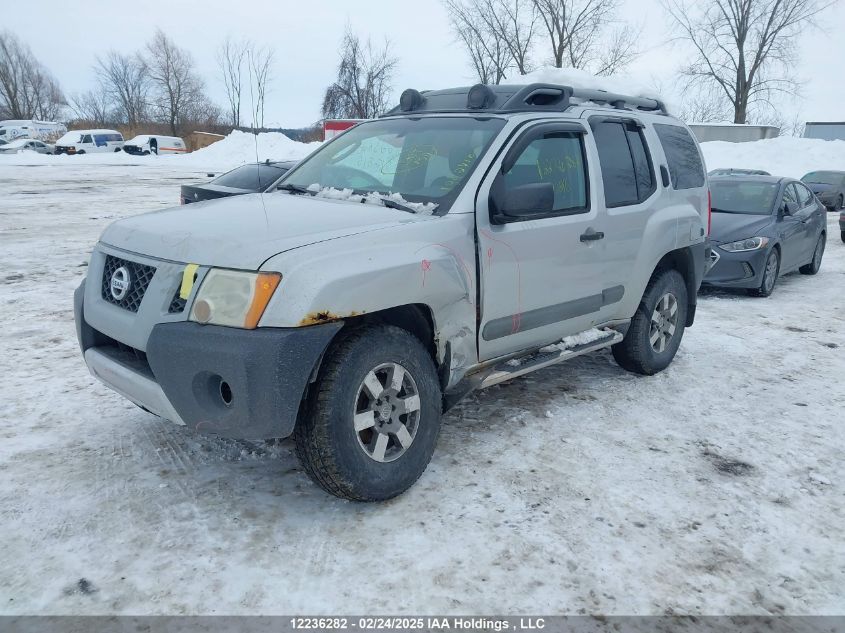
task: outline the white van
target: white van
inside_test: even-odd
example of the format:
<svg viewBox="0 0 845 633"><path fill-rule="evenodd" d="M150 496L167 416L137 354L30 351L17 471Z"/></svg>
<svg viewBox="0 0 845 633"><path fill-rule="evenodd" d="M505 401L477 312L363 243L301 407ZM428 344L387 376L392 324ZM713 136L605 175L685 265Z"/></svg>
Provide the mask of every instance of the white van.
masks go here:
<svg viewBox="0 0 845 633"><path fill-rule="evenodd" d="M119 152L124 144L124 139L121 133L114 130L104 129L92 129L90 130L74 130L67 133L56 142L56 154L78 154L104 152Z"/></svg>
<svg viewBox="0 0 845 633"><path fill-rule="evenodd" d="M9 142L18 138L25 138L36 139L44 141L53 141L67 132L66 126L60 123L34 120L5 120L0 122L0 140Z"/></svg>
<svg viewBox="0 0 845 633"><path fill-rule="evenodd" d="M123 150L128 153L134 155L165 154L184 153L188 151L183 140L178 137L155 135L139 135L126 142L123 146Z"/></svg>

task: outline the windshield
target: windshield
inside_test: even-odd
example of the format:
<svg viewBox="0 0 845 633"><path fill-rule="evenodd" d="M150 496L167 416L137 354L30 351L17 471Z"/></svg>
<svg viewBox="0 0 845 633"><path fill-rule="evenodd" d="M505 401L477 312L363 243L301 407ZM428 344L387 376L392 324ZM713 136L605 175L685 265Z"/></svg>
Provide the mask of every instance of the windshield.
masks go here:
<svg viewBox="0 0 845 633"><path fill-rule="evenodd" d="M78 133L71 133L69 132L61 137L57 142L57 144L72 144L80 142L81 135Z"/></svg>
<svg viewBox="0 0 845 633"><path fill-rule="evenodd" d="M824 184L831 185L839 185L845 182L845 175L841 172L818 171L806 174L801 180L806 183Z"/></svg>
<svg viewBox="0 0 845 633"><path fill-rule="evenodd" d="M712 202L712 211L717 212L759 215L771 215L778 189L778 183L729 180L725 181L719 180L710 182Z"/></svg>
<svg viewBox="0 0 845 633"><path fill-rule="evenodd" d="M237 168L218 177L210 182L218 185L253 191L262 191L268 187L285 173L286 169L280 166L269 164L249 164Z"/></svg>
<svg viewBox="0 0 845 633"><path fill-rule="evenodd" d="M417 203L433 203L443 207L448 205L472 172L478 160L504 125L504 120L495 118L447 117L422 117L378 120L359 124L329 143L291 172L283 184L310 189L351 190L357 193L395 194L405 200Z"/></svg>

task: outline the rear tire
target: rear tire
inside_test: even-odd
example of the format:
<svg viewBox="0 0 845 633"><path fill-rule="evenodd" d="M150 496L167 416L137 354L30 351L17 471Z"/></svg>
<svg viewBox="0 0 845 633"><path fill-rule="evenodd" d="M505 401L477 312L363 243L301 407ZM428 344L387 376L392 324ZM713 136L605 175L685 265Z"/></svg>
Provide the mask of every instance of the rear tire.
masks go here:
<svg viewBox="0 0 845 633"><path fill-rule="evenodd" d="M845 242L845 231L841 231L841 239L844 244Z"/></svg>
<svg viewBox="0 0 845 633"><path fill-rule="evenodd" d="M835 211L841 211L845 205L845 197L842 196L844 195L840 195L832 210Z"/></svg>
<svg viewBox="0 0 845 633"><path fill-rule="evenodd" d="M653 375L665 369L672 361L679 347L685 328L688 306L688 297L686 283L682 275L677 270L672 269L654 274L648 285L623 341L613 346L612 351L615 360L625 370L645 375Z"/></svg>
<svg viewBox="0 0 845 633"><path fill-rule="evenodd" d="M342 336L328 352L307 402L305 414L295 427L294 436L297 455L306 473L325 491L344 499L363 501L380 501L394 497L409 489L423 473L432 456L439 432L441 412L441 393L434 363L422 343L410 333L394 326L374 325L354 330Z"/></svg>
<svg viewBox="0 0 845 633"><path fill-rule="evenodd" d="M826 236L824 232L820 236L815 248L812 261L810 263L800 267L799 272L805 275L815 275L819 271L826 244Z"/></svg>
<svg viewBox="0 0 845 633"><path fill-rule="evenodd" d="M772 248L766 262L765 269L761 284L758 288L749 289L748 293L753 296L760 297L767 297L771 295L775 287L779 274L781 260L780 255L780 251L776 248Z"/></svg>

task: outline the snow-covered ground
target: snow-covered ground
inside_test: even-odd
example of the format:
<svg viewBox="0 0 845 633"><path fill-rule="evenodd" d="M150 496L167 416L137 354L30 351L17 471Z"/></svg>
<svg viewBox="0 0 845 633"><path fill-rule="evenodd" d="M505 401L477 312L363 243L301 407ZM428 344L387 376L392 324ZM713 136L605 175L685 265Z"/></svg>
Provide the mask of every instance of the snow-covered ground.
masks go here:
<svg viewBox="0 0 845 633"><path fill-rule="evenodd" d="M473 395L446 416L435 457L421 480L406 494L386 504L362 505L328 497L301 473L288 441L270 444L213 439L172 425L138 409L90 378L76 345L71 304L73 290L84 275L88 252L102 229L114 219L176 203L179 184L199 179L214 165L179 158L107 162L93 157L16 157L0 163L0 613L119 613L126 614L385 613L824 614L842 613L845 600L845 251L833 214L828 214L829 246L818 276L788 275L768 300L721 292L703 295L695 327L688 330L677 358L669 370L648 379L621 371L607 352L585 356Z"/></svg>

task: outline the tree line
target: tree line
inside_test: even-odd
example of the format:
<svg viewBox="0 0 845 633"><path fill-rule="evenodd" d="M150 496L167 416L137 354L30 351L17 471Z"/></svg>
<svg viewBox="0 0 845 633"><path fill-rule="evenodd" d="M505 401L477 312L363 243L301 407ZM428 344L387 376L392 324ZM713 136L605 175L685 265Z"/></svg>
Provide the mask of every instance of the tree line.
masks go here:
<svg viewBox="0 0 845 633"><path fill-rule="evenodd" d="M218 78L225 90L226 107L213 104L191 54L159 29L142 50L131 53L111 51L95 60L96 88L66 98L55 78L35 57L27 45L9 31L0 31L0 118L58 119L68 109L75 118L96 124L120 123L133 128L155 122L177 135L196 126L213 126L265 128L265 107L272 88L275 51L243 39L227 38L217 50ZM673 31L672 42L682 44L686 60L678 69L682 90L682 118L707 121L730 119L737 123L779 121L777 97L797 94L801 83L793 76L798 38L823 10L839 0L659 0ZM583 69L599 76L621 73L640 55L640 29L619 19L623 0L442 0L455 38L478 82L494 85L546 65ZM340 42L335 80L325 89L319 110L323 118L371 118L385 112L392 102L395 76L399 62L388 39L380 45L347 29Z"/></svg>

